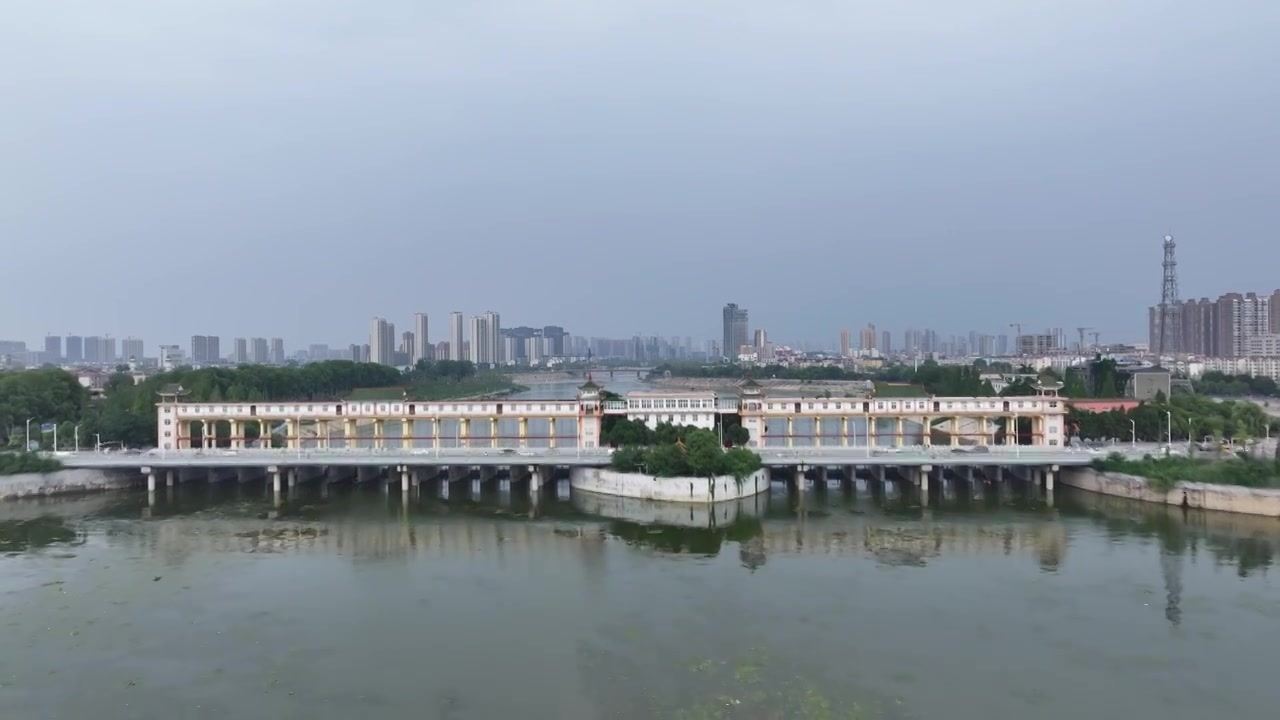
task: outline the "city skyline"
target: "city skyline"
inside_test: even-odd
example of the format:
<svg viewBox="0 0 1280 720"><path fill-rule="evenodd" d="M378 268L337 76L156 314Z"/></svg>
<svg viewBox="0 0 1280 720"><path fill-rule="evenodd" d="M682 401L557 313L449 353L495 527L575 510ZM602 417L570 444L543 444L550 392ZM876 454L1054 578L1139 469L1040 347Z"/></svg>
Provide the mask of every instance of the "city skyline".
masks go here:
<svg viewBox="0 0 1280 720"><path fill-rule="evenodd" d="M760 0L723 4L523 3L518 21L475 7L417 5L369 10L356 33L345 18L296 0L261 5L193 2L145 9L85 4L71 29L47 3L17 5L0 31L0 62L43 71L13 76L0 129L6 149L0 234L11 240L6 263L22 270L0 287L0 336L38 340L49 333L177 340L196 332L341 343L384 314L406 328L415 309L494 308L518 324L551 317L585 336L646 332L717 337L705 310L735 298L780 339L825 341L843 326L970 328L1093 326L1108 338L1141 341L1147 333L1140 310L1158 301L1161 238L1178 236L1182 289L1273 284L1270 264L1246 261L1276 243L1280 211L1264 192L1280 159L1280 102L1264 92L1280 53L1268 30L1280 24L1280 4L1259 4L1240 14L1194 3L935 3L919 18L893 3L836 3L811 14ZM743 296L744 281L765 271L798 275L800 291L772 292L767 303ZM204 276L230 283L207 303L184 292ZM1210 37L1231 37L1230 52L1191 52ZM267 40L226 58L248 29ZM264 297L294 308L325 308L324 312L267 312ZM598 297L569 301L566 287L587 287ZM50 247L77 261L55 262Z"/></svg>

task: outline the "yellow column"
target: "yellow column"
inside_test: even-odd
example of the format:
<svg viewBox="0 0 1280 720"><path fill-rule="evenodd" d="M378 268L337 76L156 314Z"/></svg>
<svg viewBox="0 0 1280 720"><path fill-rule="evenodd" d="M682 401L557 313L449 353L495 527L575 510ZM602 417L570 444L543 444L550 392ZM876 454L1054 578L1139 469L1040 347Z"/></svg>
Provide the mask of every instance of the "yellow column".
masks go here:
<svg viewBox="0 0 1280 720"><path fill-rule="evenodd" d="M375 449L382 449L384 446L384 424L382 419L375 419L373 424L374 446Z"/></svg>
<svg viewBox="0 0 1280 720"><path fill-rule="evenodd" d="M895 419L895 430L894 447L902 447L904 443L904 434L905 430L904 425L904 419L900 416Z"/></svg>
<svg viewBox="0 0 1280 720"><path fill-rule="evenodd" d="M528 428L528 418L523 416L518 419L519 427L519 447L526 447Z"/></svg>
<svg viewBox="0 0 1280 720"><path fill-rule="evenodd" d="M549 418L550 438L549 447L553 449L556 448L557 443L555 417Z"/></svg>
<svg viewBox="0 0 1280 720"><path fill-rule="evenodd" d="M301 429L300 422L294 419L290 419L286 421L286 435L287 439L286 446L289 449L296 449L300 447L301 439Z"/></svg>
<svg viewBox="0 0 1280 720"><path fill-rule="evenodd" d="M814 446L817 447L822 445L822 421L821 417L814 417Z"/></svg>
<svg viewBox="0 0 1280 720"><path fill-rule="evenodd" d="M498 428L498 419L495 417L490 417L490 448L499 448L498 435L499 435Z"/></svg>
<svg viewBox="0 0 1280 720"><path fill-rule="evenodd" d="M318 431L318 437L317 444L318 448L327 450L329 447L330 435L329 420L320 420L317 427Z"/></svg>
<svg viewBox="0 0 1280 720"><path fill-rule="evenodd" d="M202 440L202 444L205 449L210 449L213 447L216 430L216 425L208 420L204 420Z"/></svg>
<svg viewBox="0 0 1280 720"><path fill-rule="evenodd" d="M922 443L925 448L931 447L931 418L927 417L922 417Z"/></svg>
<svg viewBox="0 0 1280 720"><path fill-rule="evenodd" d="M355 420L347 418L343 422L344 449L353 449L358 446L357 425Z"/></svg>
<svg viewBox="0 0 1280 720"><path fill-rule="evenodd" d="M787 418L786 447L790 448L794 446L793 440L794 426L793 417L789 415Z"/></svg>
<svg viewBox="0 0 1280 720"><path fill-rule="evenodd" d="M440 448L440 421L439 417L434 417L432 420L432 448L438 451Z"/></svg>
<svg viewBox="0 0 1280 720"><path fill-rule="evenodd" d="M868 435L867 442L870 447L876 447L877 443L877 435L876 418L872 415L867 415L867 429Z"/></svg>
<svg viewBox="0 0 1280 720"><path fill-rule="evenodd" d="M848 420L847 416L842 416L840 419L840 437L841 447L848 447L849 442L848 431Z"/></svg>
<svg viewBox="0 0 1280 720"><path fill-rule="evenodd" d="M459 428L460 446L470 448L470 422L468 418L463 418L459 420Z"/></svg>
<svg viewBox="0 0 1280 720"><path fill-rule="evenodd" d="M988 419L986 415L979 417L979 435L980 433L979 443L984 446L989 445L988 430Z"/></svg>
<svg viewBox="0 0 1280 720"><path fill-rule="evenodd" d="M959 433L960 421L959 417L952 417L949 424L950 432L950 445L954 446L958 446L960 443Z"/></svg>
<svg viewBox="0 0 1280 720"><path fill-rule="evenodd" d="M411 448L414 446L413 433L413 420L409 418L402 418L402 448Z"/></svg>

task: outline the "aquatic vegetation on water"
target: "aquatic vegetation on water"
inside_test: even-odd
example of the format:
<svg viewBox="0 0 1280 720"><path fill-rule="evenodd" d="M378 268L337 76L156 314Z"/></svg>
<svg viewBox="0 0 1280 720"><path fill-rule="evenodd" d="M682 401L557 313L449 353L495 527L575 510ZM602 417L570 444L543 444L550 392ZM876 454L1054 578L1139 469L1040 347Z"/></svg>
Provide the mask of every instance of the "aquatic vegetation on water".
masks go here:
<svg viewBox="0 0 1280 720"><path fill-rule="evenodd" d="M871 720L879 715L849 699L828 694L814 682L802 677L792 677L769 672L763 652L756 651L747 657L732 663L707 659L696 660L689 665L689 672L698 676L701 691L672 709L660 709L656 716L678 720Z"/></svg>
<svg viewBox="0 0 1280 720"><path fill-rule="evenodd" d="M53 516L41 516L32 519L0 522L0 553L20 552L56 544L78 545L84 543L81 535L61 518Z"/></svg>

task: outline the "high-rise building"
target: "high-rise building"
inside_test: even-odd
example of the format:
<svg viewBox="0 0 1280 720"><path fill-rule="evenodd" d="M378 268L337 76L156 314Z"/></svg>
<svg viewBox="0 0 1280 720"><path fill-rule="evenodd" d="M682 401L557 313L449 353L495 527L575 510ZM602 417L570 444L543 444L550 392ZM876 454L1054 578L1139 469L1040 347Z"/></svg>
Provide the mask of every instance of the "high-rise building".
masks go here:
<svg viewBox="0 0 1280 720"><path fill-rule="evenodd" d="M919 330L909 329L904 332L904 343L903 348L905 353L909 355L915 355L921 353L922 334Z"/></svg>
<svg viewBox="0 0 1280 720"><path fill-rule="evenodd" d="M218 336L202 336L198 335L191 338L191 362L198 367L220 363L221 359L219 344L220 340Z"/></svg>
<svg viewBox="0 0 1280 720"><path fill-rule="evenodd" d="M256 337L251 339L250 344L250 361L255 364L268 364L270 361L269 346L266 338Z"/></svg>
<svg viewBox="0 0 1280 720"><path fill-rule="evenodd" d="M185 360L182 349L176 345L161 345L159 348L159 365L161 370L166 371L170 371L185 364Z"/></svg>
<svg viewBox="0 0 1280 720"><path fill-rule="evenodd" d="M876 328L874 324L869 324L860 331L860 348L864 351L876 350L877 346L877 339Z"/></svg>
<svg viewBox="0 0 1280 720"><path fill-rule="evenodd" d="M430 348L429 335L429 319L427 313L415 313L414 318L413 343L409 349L410 363L415 365L420 361L425 359Z"/></svg>
<svg viewBox="0 0 1280 720"><path fill-rule="evenodd" d="M131 337L127 337L122 342L122 360L129 362L141 362L144 357L144 344L142 339Z"/></svg>
<svg viewBox="0 0 1280 720"><path fill-rule="evenodd" d="M728 303L723 307L722 316L723 343L721 349L724 357L731 360L735 360L742 347L748 344L748 312L746 308L741 308L735 303Z"/></svg>
<svg viewBox="0 0 1280 720"><path fill-rule="evenodd" d="M231 358L232 362L238 365L247 364L249 360L248 340L242 337L240 338L235 338L233 342L233 352Z"/></svg>
<svg viewBox="0 0 1280 720"><path fill-rule="evenodd" d="M415 334L413 331L405 331L401 333L400 345L398 349L398 355L402 355L404 359L404 364L416 364L415 358L419 356L416 351Z"/></svg>
<svg viewBox="0 0 1280 720"><path fill-rule="evenodd" d="M47 335L44 344L44 355L43 360L47 363L59 363L63 360L62 345L62 337L53 335Z"/></svg>
<svg viewBox="0 0 1280 720"><path fill-rule="evenodd" d="M470 332L471 336L468 359L478 366L495 366L504 363L504 356L499 313L488 311L481 315L473 316L470 320Z"/></svg>
<svg viewBox="0 0 1280 720"><path fill-rule="evenodd" d="M1025 334L1018 337L1019 346L1018 351L1020 355L1041 355L1050 353L1058 349L1057 336L1051 332L1041 334Z"/></svg>
<svg viewBox="0 0 1280 720"><path fill-rule="evenodd" d="M1270 310L1270 316L1269 321L1270 333L1275 334L1280 334L1280 288L1271 295L1269 300Z"/></svg>
<svg viewBox="0 0 1280 720"><path fill-rule="evenodd" d="M840 333L840 357L850 357L852 349L851 344L851 331L847 328L843 328Z"/></svg>
<svg viewBox="0 0 1280 720"><path fill-rule="evenodd" d="M330 347L326 344L309 344L307 352L308 359L313 362L326 360L330 359Z"/></svg>
<svg viewBox="0 0 1280 720"><path fill-rule="evenodd" d="M383 318L375 317L371 323L369 346L369 362L387 365L394 365L395 339L395 332L394 325Z"/></svg>
<svg viewBox="0 0 1280 720"><path fill-rule="evenodd" d="M435 344L434 359L447 360L452 358L452 352L449 341L442 341Z"/></svg>
<svg viewBox="0 0 1280 720"><path fill-rule="evenodd" d="M560 357L566 356L566 339L568 335L563 327L547 325L542 329L542 336L546 341L542 349L546 351L540 354L545 355Z"/></svg>
<svg viewBox="0 0 1280 720"><path fill-rule="evenodd" d="M104 362L105 352L103 338L99 336L86 336L84 339L84 362L87 364L99 364Z"/></svg>
<svg viewBox="0 0 1280 720"><path fill-rule="evenodd" d="M455 311L450 313L449 332L449 359L454 360L461 360L468 359L464 351L464 334L463 313Z"/></svg>
<svg viewBox="0 0 1280 720"><path fill-rule="evenodd" d="M270 342L270 362L274 364L281 365L285 364L286 359L285 352L284 342L282 338L272 338Z"/></svg>
<svg viewBox="0 0 1280 720"><path fill-rule="evenodd" d="M362 346L358 344L350 344L348 350L350 360L354 362L363 362Z"/></svg>
<svg viewBox="0 0 1280 720"><path fill-rule="evenodd" d="M116 339L110 336L105 336L102 338L103 356L103 362L109 364L116 363L119 358L117 352Z"/></svg>
<svg viewBox="0 0 1280 720"><path fill-rule="evenodd" d="M883 354L889 354L892 349L891 331L885 330L881 332L881 338L879 350Z"/></svg>
<svg viewBox="0 0 1280 720"><path fill-rule="evenodd" d="M1218 298L1216 303L1214 332L1216 337L1215 357L1241 357L1245 355L1248 338L1259 335L1265 335L1271 332L1270 320L1271 316L1270 297L1261 297L1254 293L1228 293Z"/></svg>
<svg viewBox="0 0 1280 720"><path fill-rule="evenodd" d="M67 336L65 347L65 361L69 364L77 364L84 361L83 344L83 338L80 336Z"/></svg>

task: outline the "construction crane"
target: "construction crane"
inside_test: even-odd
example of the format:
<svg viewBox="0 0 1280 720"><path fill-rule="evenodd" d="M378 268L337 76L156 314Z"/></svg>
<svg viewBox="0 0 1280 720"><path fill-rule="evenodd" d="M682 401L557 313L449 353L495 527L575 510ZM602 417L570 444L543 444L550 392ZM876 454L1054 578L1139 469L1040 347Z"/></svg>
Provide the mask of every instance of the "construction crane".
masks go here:
<svg viewBox="0 0 1280 720"><path fill-rule="evenodd" d="M1085 342L1086 332L1091 330L1094 328L1084 327L1078 327L1077 330L1079 334L1079 345L1078 349L1079 353L1084 354L1086 347Z"/></svg>
<svg viewBox="0 0 1280 720"><path fill-rule="evenodd" d="M1016 331L1014 350L1014 355L1021 355L1021 349L1022 323L1010 323L1010 327L1015 329Z"/></svg>

